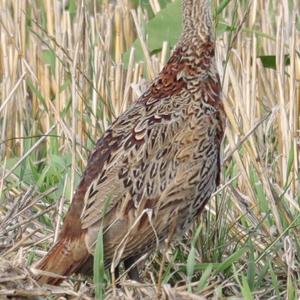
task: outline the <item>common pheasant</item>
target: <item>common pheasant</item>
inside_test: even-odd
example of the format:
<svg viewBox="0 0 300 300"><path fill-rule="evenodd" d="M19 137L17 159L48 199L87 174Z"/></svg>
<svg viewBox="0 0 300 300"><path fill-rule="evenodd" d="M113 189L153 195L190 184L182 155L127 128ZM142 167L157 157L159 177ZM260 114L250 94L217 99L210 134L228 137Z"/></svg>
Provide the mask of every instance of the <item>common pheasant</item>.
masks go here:
<svg viewBox="0 0 300 300"><path fill-rule="evenodd" d="M105 266L108 267L113 263L116 267L122 260L127 268L137 258L151 251L173 231L175 236L182 235L189 227L202 210L220 182L220 146L224 131L225 115L220 96L221 88L214 57L215 46L212 30L211 5L210 0L182 0L183 8L183 29L181 37L170 58L160 73L139 99L115 120L98 141L95 149L91 155L80 183L75 193L57 242L37 265L38 269L67 276L91 267L96 242L100 226L103 225L103 234ZM43 275L38 277L39 283L59 284L61 279Z"/></svg>

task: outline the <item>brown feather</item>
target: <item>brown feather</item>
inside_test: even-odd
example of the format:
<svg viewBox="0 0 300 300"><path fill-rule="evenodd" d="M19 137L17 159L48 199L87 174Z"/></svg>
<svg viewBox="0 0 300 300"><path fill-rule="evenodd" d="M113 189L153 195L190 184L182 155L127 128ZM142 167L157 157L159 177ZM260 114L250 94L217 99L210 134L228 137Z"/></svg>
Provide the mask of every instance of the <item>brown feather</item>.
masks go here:
<svg viewBox="0 0 300 300"><path fill-rule="evenodd" d="M219 183L220 179L220 145L224 134L225 114L220 97L221 89L219 77L216 68L214 54L215 45L211 33L210 1L206 0L183 0L184 8L184 30L181 38L165 67L141 97L121 115L113 123L98 142L94 151L91 155L81 181L74 195L71 206L67 214L57 243L38 265L40 269L67 276L75 272L90 268L100 225L104 228L104 246L105 266L109 266L115 258L115 267L118 263L141 255L152 250L173 231L176 223L175 234L182 235L202 210ZM43 276L38 281L58 284L61 280Z"/></svg>
<svg viewBox="0 0 300 300"><path fill-rule="evenodd" d="M53 277L44 275L40 275L36 278L41 284L45 283L54 285L58 285L64 279L60 277L55 277L55 275L68 276L70 275L82 266L87 260L89 255L87 251L86 247L82 238L78 239L61 239L52 247L47 255L40 261L36 267L38 269L53 273Z"/></svg>

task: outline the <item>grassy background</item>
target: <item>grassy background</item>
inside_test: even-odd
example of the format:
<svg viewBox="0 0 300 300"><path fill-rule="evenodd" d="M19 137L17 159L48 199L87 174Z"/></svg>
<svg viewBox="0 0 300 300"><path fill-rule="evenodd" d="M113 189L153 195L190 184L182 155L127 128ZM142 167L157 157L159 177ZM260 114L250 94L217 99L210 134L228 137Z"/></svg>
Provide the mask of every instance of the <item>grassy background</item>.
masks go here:
<svg viewBox="0 0 300 300"><path fill-rule="evenodd" d="M93 292L93 282L79 286L80 279L69 279L63 290L51 290L48 294L37 287L25 268L41 257L57 238L62 221L91 149L113 119L137 98L165 63L180 33L180 1L156 0L81 1L37 0L16 1L0 0L0 272L0 297L21 289L25 295L33 291L42 296L69 294L89 299ZM178 294L187 299L232 297L247 299L297 299L300 295L300 195L299 175L300 151L300 7L298 0L215 0L213 4L216 28L217 62L223 85L223 98L228 119L223 148L222 183L203 214L182 240L170 246L167 251L158 252L142 266L144 279L155 291L171 297ZM144 287L138 287L135 298L155 297ZM111 286L106 282L106 297L110 298ZM125 289L126 298L133 291Z"/></svg>

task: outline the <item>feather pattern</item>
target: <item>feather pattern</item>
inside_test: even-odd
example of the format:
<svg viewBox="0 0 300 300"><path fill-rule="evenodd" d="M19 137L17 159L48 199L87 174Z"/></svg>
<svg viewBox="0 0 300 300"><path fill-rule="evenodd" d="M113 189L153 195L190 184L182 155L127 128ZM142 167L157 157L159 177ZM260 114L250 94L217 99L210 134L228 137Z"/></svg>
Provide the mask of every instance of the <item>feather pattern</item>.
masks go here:
<svg viewBox="0 0 300 300"><path fill-rule="evenodd" d="M172 226L176 222L176 234L183 234L194 219L202 210L219 183L220 177L220 146L224 132L225 116L222 103L220 99L221 88L214 57L215 46L211 31L210 1L202 0L183 0L184 30L182 36L165 67L140 98L120 116L115 121L98 142L94 151L91 155L81 181L74 195L71 207L66 216L63 228L60 234L59 242L68 241L68 253L59 252L56 245L38 266L42 269L57 272L62 275L68 275L82 267L89 256L93 254L100 224L104 226L104 244L105 262L108 267L114 257L118 257L118 262L134 256L139 256L155 248L157 244L168 236ZM63 271L49 268L51 261L63 264L63 255L71 257L70 253L77 240L81 240L82 255ZM59 283L43 276L40 282Z"/></svg>

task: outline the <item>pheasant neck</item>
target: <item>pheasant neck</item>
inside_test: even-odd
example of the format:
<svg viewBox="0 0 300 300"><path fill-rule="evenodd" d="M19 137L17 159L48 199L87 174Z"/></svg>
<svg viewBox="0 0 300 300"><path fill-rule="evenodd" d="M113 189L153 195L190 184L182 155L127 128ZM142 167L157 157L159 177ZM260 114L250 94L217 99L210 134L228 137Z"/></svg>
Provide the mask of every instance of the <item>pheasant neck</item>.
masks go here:
<svg viewBox="0 0 300 300"><path fill-rule="evenodd" d="M198 37L197 38L204 42L208 41L212 39L212 28L211 5L211 0L182 0L183 8L183 40L190 38Z"/></svg>

